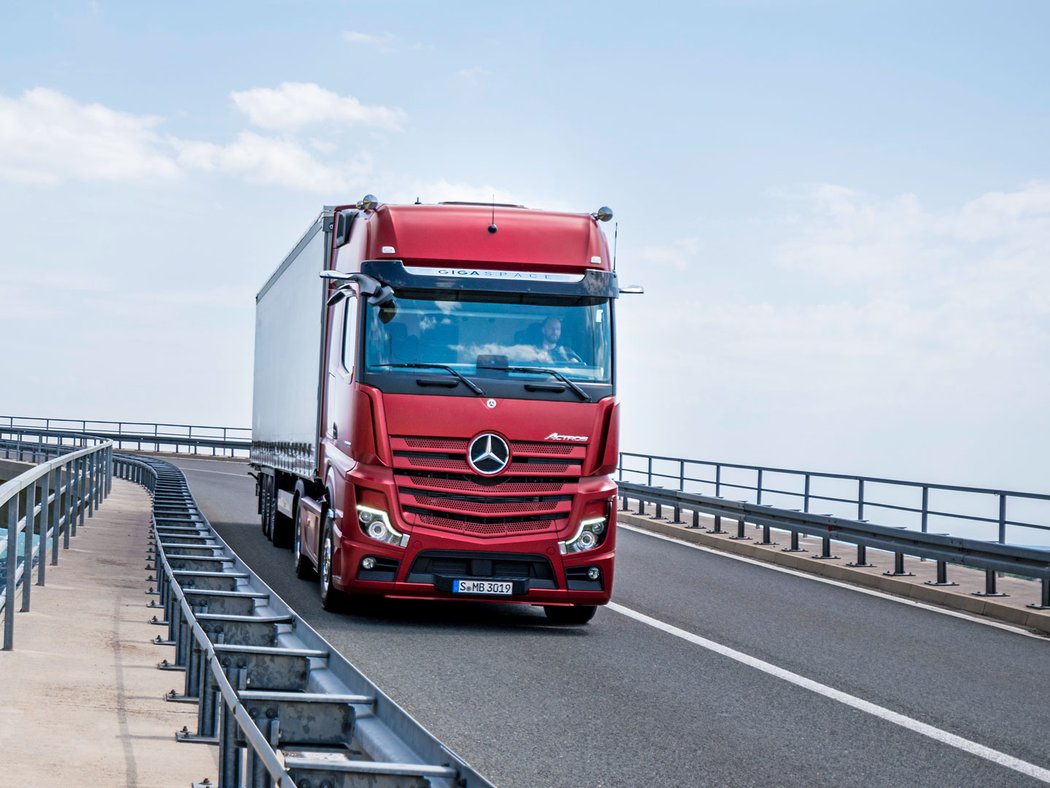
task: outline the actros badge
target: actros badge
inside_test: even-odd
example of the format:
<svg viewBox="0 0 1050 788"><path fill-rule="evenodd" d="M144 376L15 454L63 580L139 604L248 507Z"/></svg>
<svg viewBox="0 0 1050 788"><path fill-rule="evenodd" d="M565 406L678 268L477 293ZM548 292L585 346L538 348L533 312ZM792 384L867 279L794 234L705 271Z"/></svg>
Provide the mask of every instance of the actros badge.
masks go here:
<svg viewBox="0 0 1050 788"><path fill-rule="evenodd" d="M505 470L510 460L510 450L506 441L499 436L492 433L485 433L476 437L468 446L467 459L470 466L478 473L484 475L493 475Z"/></svg>

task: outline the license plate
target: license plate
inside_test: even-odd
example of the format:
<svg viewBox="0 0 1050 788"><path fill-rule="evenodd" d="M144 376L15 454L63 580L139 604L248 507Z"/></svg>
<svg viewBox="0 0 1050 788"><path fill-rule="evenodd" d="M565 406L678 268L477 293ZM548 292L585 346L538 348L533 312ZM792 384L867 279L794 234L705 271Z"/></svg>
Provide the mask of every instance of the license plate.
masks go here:
<svg viewBox="0 0 1050 788"><path fill-rule="evenodd" d="M511 595L513 591L513 583L506 581L461 580L454 580L452 585L454 593L486 594L491 595Z"/></svg>

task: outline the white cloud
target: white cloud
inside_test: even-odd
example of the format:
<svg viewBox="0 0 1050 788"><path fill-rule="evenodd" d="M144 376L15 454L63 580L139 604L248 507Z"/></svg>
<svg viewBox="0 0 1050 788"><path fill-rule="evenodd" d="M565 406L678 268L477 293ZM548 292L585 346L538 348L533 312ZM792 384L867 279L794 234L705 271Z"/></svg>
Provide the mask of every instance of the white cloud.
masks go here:
<svg viewBox="0 0 1050 788"><path fill-rule="evenodd" d="M358 186L371 166L367 157L359 157L351 162L344 161L337 167L318 160L303 146L291 140L263 136L249 132L242 132L236 141L228 145L200 142L178 142L179 160L187 167L207 171L214 171L240 176L253 183L274 184L310 192L334 194Z"/></svg>
<svg viewBox="0 0 1050 788"><path fill-rule="evenodd" d="M406 117L404 111L395 107L371 106L363 104L354 96L341 96L314 83L283 82L278 88L257 88L231 93L231 98L237 108L246 114L253 124L267 129L290 130L323 123L331 123L348 126L361 125L396 131L400 129Z"/></svg>
<svg viewBox="0 0 1050 788"><path fill-rule="evenodd" d="M355 45L361 45L386 49L391 47L397 39L392 33L372 34L356 31L346 31L341 34L341 38L348 43Z"/></svg>
<svg viewBox="0 0 1050 788"><path fill-rule="evenodd" d="M128 181L142 179L170 179L178 176L179 168L156 129L160 122L160 118L117 111L98 104L83 104L51 89L38 87L27 91L19 98L0 97L0 180L51 185L71 180Z"/></svg>
<svg viewBox="0 0 1050 788"><path fill-rule="evenodd" d="M664 244L644 246L638 249L636 255L638 263L645 266L647 270L653 267L664 267L679 272L689 270L691 265L695 265L700 249L700 241L696 238L690 237L680 239Z"/></svg>

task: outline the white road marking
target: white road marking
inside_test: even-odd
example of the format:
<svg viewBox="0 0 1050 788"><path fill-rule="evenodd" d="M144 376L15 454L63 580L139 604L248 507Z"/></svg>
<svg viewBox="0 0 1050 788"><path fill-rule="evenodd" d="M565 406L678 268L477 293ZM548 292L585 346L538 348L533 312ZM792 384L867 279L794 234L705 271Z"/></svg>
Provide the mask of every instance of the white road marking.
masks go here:
<svg viewBox="0 0 1050 788"><path fill-rule="evenodd" d="M626 523L618 522L617 527L689 548L813 581L876 597L897 603L964 620L977 624L999 629L1045 642L1048 637L1022 627L988 619L964 612L950 609L895 595L808 573L798 570L688 542L667 535L656 533Z"/></svg>
<svg viewBox="0 0 1050 788"><path fill-rule="evenodd" d="M240 474L218 471L188 467L181 467L180 469L185 472L204 473L232 476L239 478L246 479L251 478L245 473Z"/></svg>
<svg viewBox="0 0 1050 788"><path fill-rule="evenodd" d="M607 606L611 610L757 670L886 721L1046 783L1050 784L1050 771L1038 766L927 724L807 678L772 664L697 635L611 601Z"/></svg>

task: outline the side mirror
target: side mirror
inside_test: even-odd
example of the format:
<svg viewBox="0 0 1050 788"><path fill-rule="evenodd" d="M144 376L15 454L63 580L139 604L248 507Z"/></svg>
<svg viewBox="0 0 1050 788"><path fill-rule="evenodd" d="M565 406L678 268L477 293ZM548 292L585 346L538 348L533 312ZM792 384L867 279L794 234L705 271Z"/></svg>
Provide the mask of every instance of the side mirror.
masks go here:
<svg viewBox="0 0 1050 788"><path fill-rule="evenodd" d="M619 294L644 294L644 287L640 285L627 285L619 288Z"/></svg>

